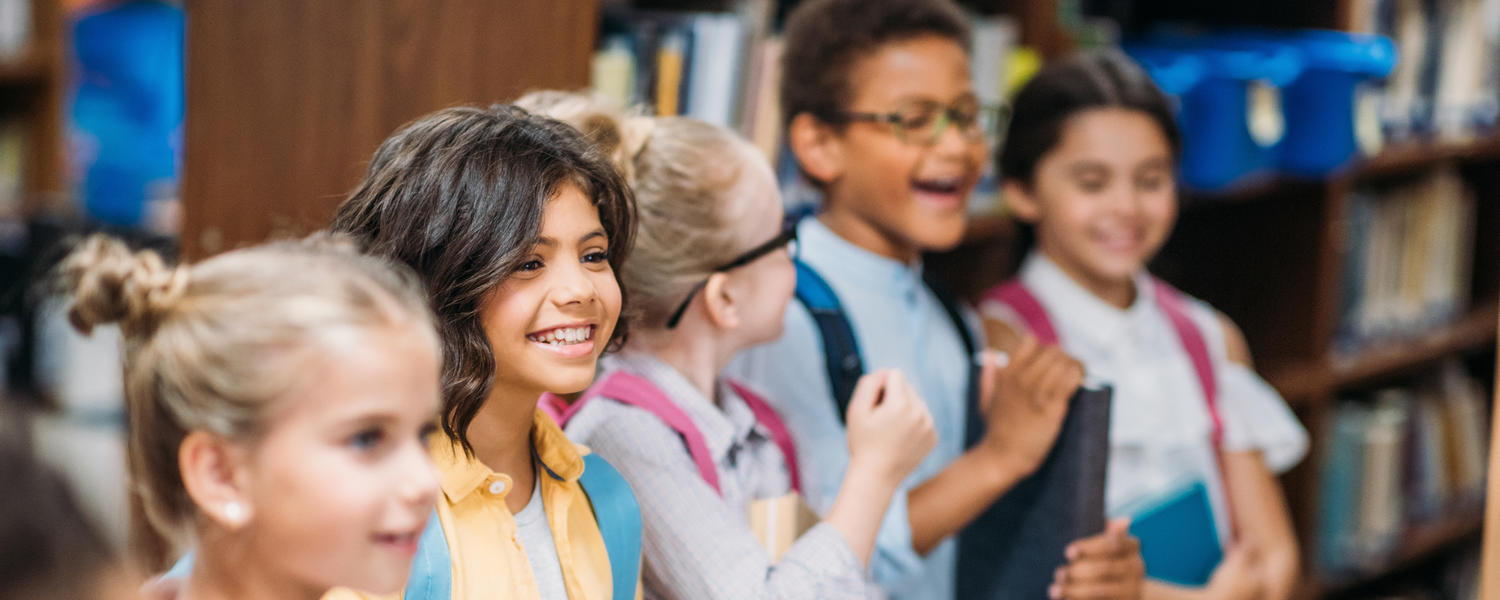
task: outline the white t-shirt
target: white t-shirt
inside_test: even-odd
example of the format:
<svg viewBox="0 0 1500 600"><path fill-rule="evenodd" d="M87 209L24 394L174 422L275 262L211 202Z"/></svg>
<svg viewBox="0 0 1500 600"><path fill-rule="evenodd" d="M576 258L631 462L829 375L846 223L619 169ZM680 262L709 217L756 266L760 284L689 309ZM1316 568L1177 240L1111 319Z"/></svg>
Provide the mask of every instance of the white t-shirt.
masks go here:
<svg viewBox="0 0 1500 600"><path fill-rule="evenodd" d="M541 474L538 468L539 473L530 498L526 506L514 516L517 526L517 534L530 564L537 587L539 597L543 600L567 600L568 597L562 574L554 540L541 497L539 478Z"/></svg>
<svg viewBox="0 0 1500 600"><path fill-rule="evenodd" d="M1032 253L1021 268L1020 279L1047 311L1063 350L1084 364L1091 378L1109 382L1114 388L1111 425L1111 449L1106 482L1106 507L1111 517L1129 516L1138 507L1160 500L1196 480L1206 484L1222 540L1228 540L1229 524L1212 434L1212 419L1198 377L1175 329L1157 303L1149 275L1143 271L1136 276L1136 301L1123 311L1086 291L1040 252ZM1269 468L1280 474L1304 458L1308 445L1307 434L1278 393L1250 369L1228 361L1222 325L1213 309L1199 300L1186 298L1187 310L1208 345L1215 375L1225 451L1261 450ZM979 307L983 315L1010 323L1018 331L1026 331L1024 323L1007 305L989 299Z"/></svg>

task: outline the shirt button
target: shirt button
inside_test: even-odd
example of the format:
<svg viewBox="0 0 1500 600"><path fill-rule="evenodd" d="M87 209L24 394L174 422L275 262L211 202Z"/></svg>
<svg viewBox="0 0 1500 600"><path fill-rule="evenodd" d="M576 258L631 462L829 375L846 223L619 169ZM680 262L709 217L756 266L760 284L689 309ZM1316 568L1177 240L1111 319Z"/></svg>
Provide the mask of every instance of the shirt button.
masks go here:
<svg viewBox="0 0 1500 600"><path fill-rule="evenodd" d="M495 495L499 495L505 492L506 487L504 482L500 481L495 481L490 484L489 488L489 492Z"/></svg>

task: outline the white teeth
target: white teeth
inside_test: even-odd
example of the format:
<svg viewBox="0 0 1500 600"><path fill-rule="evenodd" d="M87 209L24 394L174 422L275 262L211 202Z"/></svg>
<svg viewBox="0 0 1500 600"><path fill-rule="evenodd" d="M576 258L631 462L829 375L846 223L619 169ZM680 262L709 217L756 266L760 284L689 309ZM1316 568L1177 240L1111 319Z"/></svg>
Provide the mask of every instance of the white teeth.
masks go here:
<svg viewBox="0 0 1500 600"><path fill-rule="evenodd" d="M531 341L556 345L583 343L592 339L592 327L587 327L554 329L544 334L528 336Z"/></svg>

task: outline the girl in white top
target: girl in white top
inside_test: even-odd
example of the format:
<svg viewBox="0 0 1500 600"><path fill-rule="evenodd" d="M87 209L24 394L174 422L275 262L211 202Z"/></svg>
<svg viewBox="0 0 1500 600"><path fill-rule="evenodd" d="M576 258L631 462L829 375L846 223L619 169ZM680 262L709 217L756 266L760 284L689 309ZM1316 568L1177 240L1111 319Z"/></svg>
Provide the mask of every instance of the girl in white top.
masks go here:
<svg viewBox="0 0 1500 600"><path fill-rule="evenodd" d="M1184 586L1151 579L1146 587L1146 598L1287 598L1292 592L1298 570L1298 552L1286 504L1275 475L1295 465L1306 453L1307 436L1280 396L1252 371L1247 346L1236 325L1204 303L1183 296L1151 277L1144 267L1166 240L1178 214L1173 170L1180 146L1170 104L1139 68L1117 52L1078 56L1049 66L1019 92L999 162L1007 201L1018 219L1034 227L1036 243L1017 280L992 292L981 305L990 344L1005 350L1051 337L1086 367L1092 377L1107 381L1115 388L1106 492L1111 517L1137 517L1196 483L1203 483L1223 557L1202 586ZM1143 539L1148 575L1154 571L1149 540Z"/></svg>

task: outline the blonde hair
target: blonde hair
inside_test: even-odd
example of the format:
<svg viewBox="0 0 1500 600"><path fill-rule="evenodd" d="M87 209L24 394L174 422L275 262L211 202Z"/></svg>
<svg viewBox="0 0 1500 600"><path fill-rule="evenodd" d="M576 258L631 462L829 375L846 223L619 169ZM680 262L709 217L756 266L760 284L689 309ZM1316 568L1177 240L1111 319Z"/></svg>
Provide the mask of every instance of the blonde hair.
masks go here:
<svg viewBox="0 0 1500 600"><path fill-rule="evenodd" d="M380 259L358 254L351 244L325 235L228 252L192 266L169 266L153 251L133 252L117 239L94 234L65 257L57 272L61 291L71 298L67 318L84 334L101 324L118 323L125 341L124 371L132 489L156 533L178 542L194 509L184 489L178 465L178 448L189 431L205 431L234 440L252 440L260 434L273 401L313 377L305 365L318 344L351 330L416 326L439 348L424 294L414 274Z"/></svg>
<svg viewBox="0 0 1500 600"><path fill-rule="evenodd" d="M568 123L588 136L613 161L635 195L640 216L629 269L623 279L633 304L633 318L640 326L661 330L691 287L744 250L745 241L733 210L747 162L757 156L753 147L730 130L687 117L647 117L639 110L622 110L600 94L548 91L530 92L515 103L529 111Z"/></svg>

